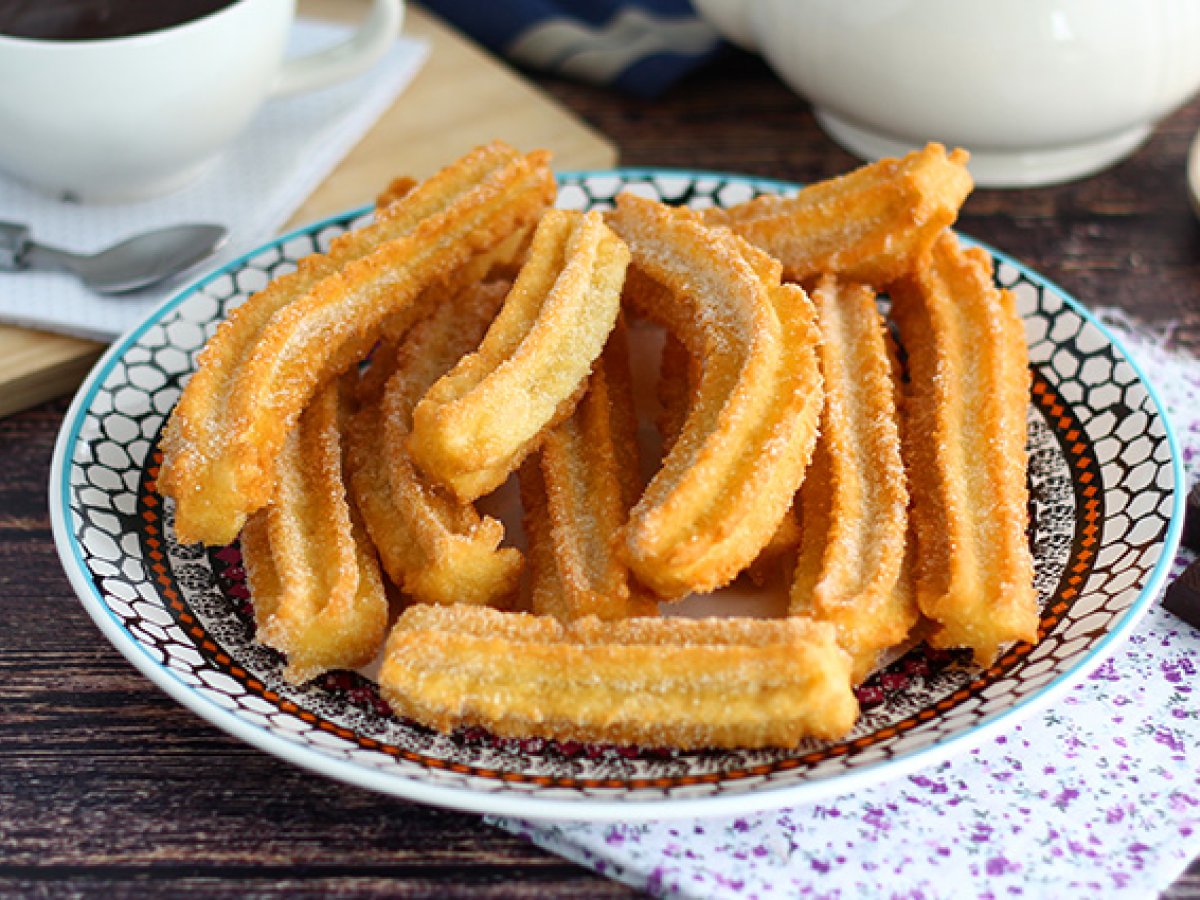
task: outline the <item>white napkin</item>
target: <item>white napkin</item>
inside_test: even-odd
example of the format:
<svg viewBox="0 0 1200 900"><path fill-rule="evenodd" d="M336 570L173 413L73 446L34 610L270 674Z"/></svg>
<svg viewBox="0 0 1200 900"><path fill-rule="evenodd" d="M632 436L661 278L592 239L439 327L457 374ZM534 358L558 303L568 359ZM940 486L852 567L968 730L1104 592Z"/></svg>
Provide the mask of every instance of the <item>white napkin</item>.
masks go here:
<svg viewBox="0 0 1200 900"><path fill-rule="evenodd" d="M430 52L427 42L401 38L382 60L359 78L316 92L267 101L247 130L226 150L213 169L190 186L164 197L131 204L91 206L51 199L0 173L0 219L29 224L35 240L81 252L101 249L150 227L191 222L225 224L231 236L221 252L175 280L119 298L105 298L86 289L73 276L42 272L0 273L0 321L104 340L113 339L145 317L150 310L196 276L238 256L274 235L280 226L350 150L416 74ZM345 38L351 30L344 26L299 19L293 28L289 54L308 52Z"/></svg>

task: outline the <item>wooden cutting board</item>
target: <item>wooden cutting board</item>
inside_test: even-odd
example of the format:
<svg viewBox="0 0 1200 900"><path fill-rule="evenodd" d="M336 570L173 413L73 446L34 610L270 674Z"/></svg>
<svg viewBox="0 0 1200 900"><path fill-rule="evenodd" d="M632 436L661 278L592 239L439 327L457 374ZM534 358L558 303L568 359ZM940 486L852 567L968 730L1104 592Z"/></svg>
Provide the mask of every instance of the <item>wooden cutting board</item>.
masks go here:
<svg viewBox="0 0 1200 900"><path fill-rule="evenodd" d="M612 144L503 64L426 11L409 4L403 33L430 41L431 56L413 82L331 175L299 208L283 230L368 201L393 177L401 173L423 177L475 146L499 137L524 150L544 147L553 150L556 168L600 168L615 165L617 154ZM104 344L20 328L0 326L0 417L75 390L103 350ZM300 7L303 14L332 19L353 19L365 8L362 3L339 0L302 0Z"/></svg>

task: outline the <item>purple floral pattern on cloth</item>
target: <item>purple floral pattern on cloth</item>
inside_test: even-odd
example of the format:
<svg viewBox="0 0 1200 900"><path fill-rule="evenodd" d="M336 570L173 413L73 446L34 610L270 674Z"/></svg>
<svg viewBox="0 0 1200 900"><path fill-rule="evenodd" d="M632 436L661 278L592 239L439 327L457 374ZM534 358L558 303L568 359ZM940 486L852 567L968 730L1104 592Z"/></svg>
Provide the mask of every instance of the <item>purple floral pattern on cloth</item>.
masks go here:
<svg viewBox="0 0 1200 900"><path fill-rule="evenodd" d="M747 816L635 825L492 821L595 871L661 897L898 897L1149 897L1166 888L1200 850L1200 633L1157 606L1150 611L1126 644L1050 708L973 751L910 776L816 803ZM1200 478L1200 360L1172 352L1163 340L1133 331L1125 320L1109 315L1110 322L1158 392L1178 433L1190 483ZM1184 551L1175 561L1172 577L1193 557Z"/></svg>

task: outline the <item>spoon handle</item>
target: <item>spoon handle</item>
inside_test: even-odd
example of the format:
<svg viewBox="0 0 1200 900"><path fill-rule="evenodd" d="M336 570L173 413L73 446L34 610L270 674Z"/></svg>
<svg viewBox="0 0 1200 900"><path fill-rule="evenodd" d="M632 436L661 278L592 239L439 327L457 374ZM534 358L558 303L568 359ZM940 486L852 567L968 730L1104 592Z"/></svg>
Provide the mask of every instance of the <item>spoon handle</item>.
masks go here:
<svg viewBox="0 0 1200 900"><path fill-rule="evenodd" d="M28 227L14 223L0 222L0 271L21 271L27 267L26 254L31 244Z"/></svg>
<svg viewBox="0 0 1200 900"><path fill-rule="evenodd" d="M30 232L28 227L14 223L0 222L0 271L24 271L29 269L48 271L66 271L80 274L81 257L63 250L38 243L29 237Z"/></svg>

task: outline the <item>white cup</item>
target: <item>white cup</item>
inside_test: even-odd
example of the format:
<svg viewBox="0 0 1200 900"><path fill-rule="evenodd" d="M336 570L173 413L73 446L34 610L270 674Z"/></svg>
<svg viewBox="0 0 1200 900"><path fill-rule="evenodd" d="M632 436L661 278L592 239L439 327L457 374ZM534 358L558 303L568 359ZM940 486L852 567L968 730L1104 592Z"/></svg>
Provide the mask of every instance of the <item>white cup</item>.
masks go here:
<svg viewBox="0 0 1200 900"><path fill-rule="evenodd" d="M0 36L0 169L56 196L67 196L87 202L127 202L177 190L204 172L226 145L244 128L267 97L319 88L361 73L379 59L396 38L403 16L403 0L375 0L367 18L348 41L309 55L285 59L286 40L295 14L295 0L240 0L212 14L161 30L127 37L91 40L45 40Z"/></svg>

